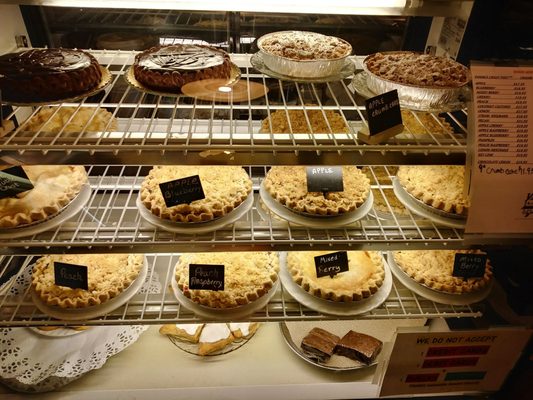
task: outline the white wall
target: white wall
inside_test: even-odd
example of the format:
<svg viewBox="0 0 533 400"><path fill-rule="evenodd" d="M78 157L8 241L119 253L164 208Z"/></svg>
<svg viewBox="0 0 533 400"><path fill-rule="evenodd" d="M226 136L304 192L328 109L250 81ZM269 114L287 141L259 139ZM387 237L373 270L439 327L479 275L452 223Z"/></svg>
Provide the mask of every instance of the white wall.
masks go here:
<svg viewBox="0 0 533 400"><path fill-rule="evenodd" d="M18 5L0 5L0 55L12 51L16 49L15 35L24 35L28 36Z"/></svg>

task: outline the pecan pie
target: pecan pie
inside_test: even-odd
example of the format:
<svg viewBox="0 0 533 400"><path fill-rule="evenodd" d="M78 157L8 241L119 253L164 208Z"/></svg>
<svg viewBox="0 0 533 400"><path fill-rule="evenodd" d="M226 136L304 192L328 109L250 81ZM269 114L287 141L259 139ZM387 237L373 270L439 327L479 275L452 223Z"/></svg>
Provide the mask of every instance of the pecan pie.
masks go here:
<svg viewBox="0 0 533 400"><path fill-rule="evenodd" d="M465 166L456 166L438 165L436 166L400 166L398 170L397 177L402 187L412 196L428 205L440 210L459 215L466 215L470 204L468 197L464 193L464 184Z"/></svg>
<svg viewBox="0 0 533 400"><path fill-rule="evenodd" d="M87 183L87 176L83 166L64 166L43 165L39 166L24 166L23 168L34 188L28 191L20 193L14 197L0 198L0 228L11 228L20 227L47 219L60 211L73 200L80 191L83 185Z"/></svg>
<svg viewBox="0 0 533 400"><path fill-rule="evenodd" d="M353 211L362 205L369 195L370 189L369 180L361 170L354 166L342 166L344 192L307 192L306 166L274 166L269 171L264 180L264 186L267 192L277 201L292 210L298 212L316 215L329 215L334 216Z"/></svg>
<svg viewBox="0 0 533 400"><path fill-rule="evenodd" d="M345 302L358 301L369 297L381 287L385 276L384 265L381 255L377 252L357 251L348 251L348 258L349 270L333 276L317 277L314 257L326 254L329 252L306 252L288 252L287 257L287 268L294 281L306 291L315 296L324 299L339 302Z"/></svg>
<svg viewBox="0 0 533 400"><path fill-rule="evenodd" d="M182 254L175 268L175 278L179 288L183 294L194 302L211 308L232 308L247 304L256 300L263 296L271 289L278 278L279 264L277 253L261 252L228 252L226 253L200 253ZM224 265L224 290L218 291L207 290L189 289L189 264L213 264Z"/></svg>
<svg viewBox="0 0 533 400"><path fill-rule="evenodd" d="M226 215L246 200L252 190L252 183L244 168L236 166L155 166L149 173L142 183L140 192L141 200L145 207L158 217L175 222L199 222L210 221ZM171 207L167 207L158 184L195 175L199 175L205 198L200 200L193 201L189 204L181 204Z"/></svg>
<svg viewBox="0 0 533 400"><path fill-rule="evenodd" d="M143 264L143 255L123 254L84 254L82 255L47 255L38 259L33 269L32 276L32 287L36 293L45 304L62 308L83 308L102 304L117 296L129 287L139 274ZM56 285L54 274L54 262L59 262L87 266L88 272L88 290L70 288Z"/></svg>
<svg viewBox="0 0 533 400"><path fill-rule="evenodd" d="M473 292L484 288L492 280L492 267L487 259L484 276L480 278L465 278L452 276L455 257L456 253L483 253L478 250L413 250L411 251L399 251L393 252L394 261L406 274L419 283L436 290L451 293L464 293Z"/></svg>

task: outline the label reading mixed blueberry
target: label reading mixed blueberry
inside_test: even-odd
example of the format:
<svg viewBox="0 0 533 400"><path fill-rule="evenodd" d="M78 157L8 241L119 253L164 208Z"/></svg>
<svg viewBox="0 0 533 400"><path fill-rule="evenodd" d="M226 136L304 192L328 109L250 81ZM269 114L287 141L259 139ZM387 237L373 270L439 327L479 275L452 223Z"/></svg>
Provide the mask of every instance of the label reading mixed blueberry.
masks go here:
<svg viewBox="0 0 533 400"><path fill-rule="evenodd" d="M402 119L397 89L365 100L366 105L369 130L370 136L380 133L396 126L402 124Z"/></svg>
<svg viewBox="0 0 533 400"><path fill-rule="evenodd" d="M486 254L458 253L455 256L454 265L452 275L456 277L469 278L479 278L484 276L486 266L487 258Z"/></svg>
<svg viewBox="0 0 533 400"><path fill-rule="evenodd" d="M339 273L348 271L349 269L347 253L345 250L340 252L331 253L318 256L314 257L316 272L318 278L326 276L330 276L332 278Z"/></svg>
<svg viewBox="0 0 533 400"><path fill-rule="evenodd" d="M74 289L79 289L88 290L88 271L87 266L58 262L54 262L54 271L55 285L73 288Z"/></svg>
<svg viewBox="0 0 533 400"><path fill-rule="evenodd" d="M189 264L189 289L201 290L224 291L224 265L212 264Z"/></svg>
<svg viewBox="0 0 533 400"><path fill-rule="evenodd" d="M306 167L307 189L308 192L340 192L344 190L343 185L343 181L342 166L310 166Z"/></svg>
<svg viewBox="0 0 533 400"><path fill-rule="evenodd" d="M172 207L181 204L188 204L196 200L200 200L205 198L205 196L199 175L195 175L170 181L159 184L160 189L167 207Z"/></svg>
<svg viewBox="0 0 533 400"><path fill-rule="evenodd" d="M31 182L28 178L24 170L21 166L16 166L14 167L8 168L0 171L0 198L13 197L20 193L25 192L34 188L33 184Z"/></svg>

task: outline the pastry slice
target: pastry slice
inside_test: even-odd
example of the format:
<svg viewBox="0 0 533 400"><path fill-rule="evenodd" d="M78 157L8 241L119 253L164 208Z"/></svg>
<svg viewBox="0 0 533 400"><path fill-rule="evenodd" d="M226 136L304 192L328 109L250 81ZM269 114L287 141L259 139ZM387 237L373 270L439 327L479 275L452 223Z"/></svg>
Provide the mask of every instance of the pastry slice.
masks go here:
<svg viewBox="0 0 533 400"><path fill-rule="evenodd" d="M244 338L246 339L252 336L256 332L259 327L259 323L255 322L250 323L229 323L228 325L235 339L239 339Z"/></svg>
<svg viewBox="0 0 533 400"><path fill-rule="evenodd" d="M301 346L302 350L307 356L320 362L327 362L333 354L337 344L341 338L321 328L315 327L302 339Z"/></svg>
<svg viewBox="0 0 533 400"><path fill-rule="evenodd" d="M168 335L175 336L183 340L194 343L198 343L201 331L205 324L166 324L160 327L159 332L164 335Z"/></svg>
<svg viewBox="0 0 533 400"><path fill-rule="evenodd" d="M335 349L335 354L341 355L357 361L361 361L367 364L369 364L373 362L381 350L382 346L382 342L374 337L361 333L350 330L338 343Z"/></svg>
<svg viewBox="0 0 533 400"><path fill-rule="evenodd" d="M199 338L198 355L207 355L221 350L234 341L234 337L226 323L213 323L211 324L206 324L202 330Z"/></svg>

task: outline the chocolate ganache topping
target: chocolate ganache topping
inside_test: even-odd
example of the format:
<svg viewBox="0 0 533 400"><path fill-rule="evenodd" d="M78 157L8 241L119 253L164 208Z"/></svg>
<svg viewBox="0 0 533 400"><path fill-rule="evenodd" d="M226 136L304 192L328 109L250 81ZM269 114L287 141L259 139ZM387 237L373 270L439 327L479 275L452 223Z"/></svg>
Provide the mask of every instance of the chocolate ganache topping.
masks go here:
<svg viewBox="0 0 533 400"><path fill-rule="evenodd" d="M138 64L139 66L153 70L174 71L197 70L222 65L224 62L224 53L216 49L193 45L173 45L160 48L152 52L146 52L139 55Z"/></svg>

